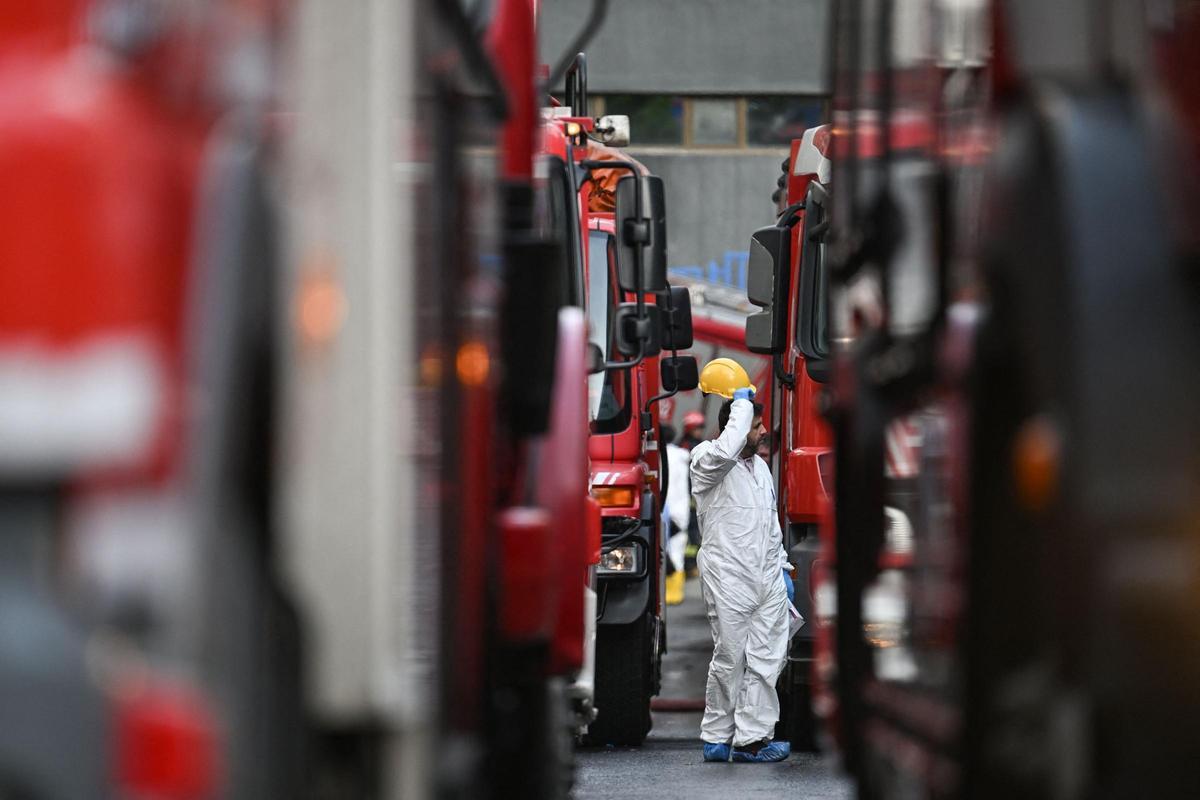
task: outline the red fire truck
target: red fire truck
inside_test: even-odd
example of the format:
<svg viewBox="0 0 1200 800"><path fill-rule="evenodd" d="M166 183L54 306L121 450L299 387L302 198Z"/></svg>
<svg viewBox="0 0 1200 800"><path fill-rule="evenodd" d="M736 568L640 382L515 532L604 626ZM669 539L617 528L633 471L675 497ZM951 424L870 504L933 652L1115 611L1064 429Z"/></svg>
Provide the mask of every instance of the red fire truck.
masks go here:
<svg viewBox="0 0 1200 800"><path fill-rule="evenodd" d="M568 686L586 671L586 572L599 553L599 514L588 506L586 317L562 297L576 200L535 175L537 113L532 5L511 0L493 8L491 53L458 4L197 2L111 2L42 4L4 19L0 79L0 154L7 183L0 323L4 494L0 658L0 793L39 797L564 796L571 738L587 702ZM275 53L288 36L288 81Z"/></svg>
<svg viewBox="0 0 1200 800"><path fill-rule="evenodd" d="M546 148L578 201L578 265L570 270L588 314L593 373L589 379L591 496L602 510L599 562L596 569L595 716L586 737L592 743L641 744L650 728L650 698L658 692L665 637L661 511L666 480L658 450L658 402L697 384L695 357L677 355L691 345L691 316L687 290L666 285L665 214L661 179L645 174L642 167L607 150L600 159L593 143L623 147L629 138L627 117L588 118L586 60L581 52L566 69L566 104L546 110ZM613 182L614 211L600 211L592 195L600 190L601 174L629 172Z"/></svg>
<svg viewBox="0 0 1200 800"><path fill-rule="evenodd" d="M277 19L275 4L205 3L191 9L164 3L153 16L136 3L32 3L5 18L0 84L0 160L5 183L0 352L3 441L3 650L0 654L0 793L46 798L128 796L276 796L297 791L302 706L293 655L299 642L294 610L271 573L266 462L271 436L258 415L266 409L273 305L267 302L272 243L267 185L269 77ZM236 80L217 69L227 58L242 64ZM228 304L200 304L220 292Z"/></svg>
<svg viewBox="0 0 1200 800"><path fill-rule="evenodd" d="M432 745L437 757L406 765L447 796L559 797L568 789L571 740L593 717L590 628L595 612L590 576L599 557L599 514L587 491L587 338L578 179L563 127L545 124L541 118L532 4L511 0L492 9L485 54L457 4L419 9L416 92L390 111L387 104L362 118L363 127L398 118L400 186L391 185L387 166L365 171L357 149L342 145L343 116L324 112L354 100L343 93L361 74L387 81L370 62L347 61L343 80L325 85L298 137L318 150L297 160L297 168L388 183L374 191L353 191L339 218L387 220L399 212L407 225L377 231L399 260L417 265L415 281L391 279L389 266L361 248L351 228L327 228L331 202L325 185L301 183L297 252L317 255L296 260L299 286L334 244L362 264L341 279L380 315L358 322L380 363L363 364L350 336L335 352L326 343L301 356L303 384L294 391L295 434L308 448L293 498L309 531L300 541L314 550L301 579L330 608L330 635L354 633L363 608L347 603L336 562L319 560L319 533L357 503L328 481L330 455L359 447L339 436L329 412L337 409L343 429L356 430L363 414L354 394L313 402L349 377L378 392L378 415L367 430L409 488L407 496L378 495L378 547L359 554L364 566L381 558L405 572L401 585L412 587L401 609L386 591L376 599L380 624L391 615L413 691L398 686L382 701L395 702L416 755ZM323 701L334 712L369 721L372 709L355 709L364 694L341 685L345 674L330 669ZM363 462L361 479L342 477L354 487L377 480L374 464ZM324 68L319 40L311 53L316 70ZM375 208L378 191L398 206ZM393 545L390 529L407 533ZM331 639L331 657L345 657Z"/></svg>
<svg viewBox="0 0 1200 800"><path fill-rule="evenodd" d="M746 318L745 339L748 350L772 357L771 406L768 415L780 446L772 465L778 481L777 498L790 562L795 567L796 607L808 622L792 640L788 664L780 681L781 723L777 734L787 737L798 750L817 748L812 698L813 665L818 627L816 623L816 576L821 568L820 524L828 520L832 487L831 436L819 409L823 383L828 382L830 351L824 237L828 229L830 125L811 129L792 143L783 181L784 203L776 224L756 231L751 241L747 291L748 300L764 310Z"/></svg>
<svg viewBox="0 0 1200 800"><path fill-rule="evenodd" d="M837 682L843 753L863 797L1188 797L1197 793L1197 654L1188 646L1196 596L1167 564L1189 563L1197 543L1191 526L1199 482L1195 360L1200 350L1196 287L1196 106L1193 80L1200 22L1195 4L1044 3L1000 0L924 4L901 17L891 3L843 2L837 18L830 252L831 317L835 342L830 414L836 445ZM908 553L898 570L886 558L895 527Z"/></svg>

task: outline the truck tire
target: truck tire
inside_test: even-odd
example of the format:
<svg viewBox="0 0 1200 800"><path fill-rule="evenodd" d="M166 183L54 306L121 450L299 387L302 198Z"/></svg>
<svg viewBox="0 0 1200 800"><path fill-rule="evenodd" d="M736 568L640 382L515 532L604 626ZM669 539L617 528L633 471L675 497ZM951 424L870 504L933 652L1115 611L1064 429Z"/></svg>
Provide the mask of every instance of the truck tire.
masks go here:
<svg viewBox="0 0 1200 800"><path fill-rule="evenodd" d="M598 627L596 644L595 701L598 717L590 725L585 741L589 744L605 744L637 746L642 744L651 727L650 707L655 667L652 662L654 627L648 614L628 625Z"/></svg>

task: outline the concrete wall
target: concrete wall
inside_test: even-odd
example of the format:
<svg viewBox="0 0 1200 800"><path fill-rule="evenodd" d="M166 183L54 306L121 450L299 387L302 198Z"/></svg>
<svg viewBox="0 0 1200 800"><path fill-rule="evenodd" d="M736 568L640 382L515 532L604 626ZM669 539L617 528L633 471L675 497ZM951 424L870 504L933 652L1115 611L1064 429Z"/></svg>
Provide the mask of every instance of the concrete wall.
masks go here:
<svg viewBox="0 0 1200 800"><path fill-rule="evenodd" d="M594 93L642 92L676 94L823 94L828 92L827 48L830 0L611 0L602 30L587 47L590 90ZM591 0L542 0L540 7L540 35L542 61L553 64L582 28L591 7Z"/></svg>
<svg viewBox="0 0 1200 800"><path fill-rule="evenodd" d="M775 190L782 160L788 155L787 148L724 152L704 150L657 148L653 150L630 148L629 152L664 180L667 201L668 263L672 273L744 288L747 256L750 237L754 230L774 221L774 208L769 196Z"/></svg>

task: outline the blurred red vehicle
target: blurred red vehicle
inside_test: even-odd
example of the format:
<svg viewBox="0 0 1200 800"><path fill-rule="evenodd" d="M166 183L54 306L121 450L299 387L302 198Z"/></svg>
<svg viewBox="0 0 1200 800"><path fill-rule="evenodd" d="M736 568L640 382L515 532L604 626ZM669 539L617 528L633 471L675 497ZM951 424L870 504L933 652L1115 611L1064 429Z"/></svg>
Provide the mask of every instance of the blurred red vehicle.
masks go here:
<svg viewBox="0 0 1200 800"><path fill-rule="evenodd" d="M267 440L260 430L213 426L200 440L193 391L199 374L192 302L216 247L255 247L260 231L222 225L212 201L218 192L237 190L231 214L255 215L262 207L262 126L230 127L219 123L234 113L253 121L266 97L215 81L215 42L231 53L270 52L274 21L270 3L251 10L213 1L191 15L169 5L151 19L132 3L34 3L5 16L0 74L0 158L4 178L0 327L0 427L3 494L3 650L0 654L0 696L6 710L0 729L0 791L47 798L120 796L203 797L237 786L247 759L267 759L266 741L286 749L301 708L294 684L275 676L268 687L259 682L296 636L288 605L262 585L224 574L225 554L207 526L224 495L212 478L219 448L239 436L237 452L255 454ZM298 776L282 766L257 769L259 788L287 793ZM226 510L253 520L264 497L247 483ZM216 643L222 632L257 642L235 662ZM246 712L262 701L278 713L256 716L264 737L251 733ZM221 396L213 412L250 407L248 398ZM234 607L237 602L245 624L217 630ZM224 593L207 593L206 582L220 581Z"/></svg>
<svg viewBox="0 0 1200 800"><path fill-rule="evenodd" d="M795 568L795 606L807 622L792 640L788 663L779 686L782 713L776 736L789 739L794 749L817 749L817 722L813 712L814 670L822 621L818 608L819 576L829 565L823 564L821 525L825 525L828 549L833 469L830 432L821 414L822 385L828 381L831 355L828 310L828 275L824 240L828 227L831 126L819 126L793 141L781 183L783 206L777 222L754 233L750 248L747 295L750 302L764 310L747 317L744 340L749 351L772 357L769 385L771 429L779 435L779 452L772 466L777 477L780 518L790 562Z"/></svg>
<svg viewBox="0 0 1200 800"><path fill-rule="evenodd" d="M1155 553L1192 551L1184 520L1193 517L1200 465L1189 442L1196 427L1194 361L1197 352L1194 244L1195 195L1178 184L1195 180L1194 110L1180 87L1181 47L1196 47L1194 4L1160 3L1147 14L1123 4L1001 2L932 3L901 17L885 3L843 3L837 19L830 252L830 308L834 345L830 417L835 437L837 707L843 753L863 797L1184 797L1196 794L1195 695L1190 688L1196 654L1177 650L1195 605L1179 583L1136 569ZM887 551L901 541L908 553L900 570Z"/></svg>
<svg viewBox="0 0 1200 800"><path fill-rule="evenodd" d="M176 798L342 796L565 796L574 729L564 687L586 664L587 564L598 553L599 514L587 499L586 317L556 294L569 252L549 218L576 219L570 197L554 200L535 178L536 81L533 5L509 0L494 8L491 52L456 4L202 3L113 0L94 4L36 3L0 27L0 161L5 167L0 355L3 496L2 623L13 635L0 637L0 792L49 798L124 796Z"/></svg>

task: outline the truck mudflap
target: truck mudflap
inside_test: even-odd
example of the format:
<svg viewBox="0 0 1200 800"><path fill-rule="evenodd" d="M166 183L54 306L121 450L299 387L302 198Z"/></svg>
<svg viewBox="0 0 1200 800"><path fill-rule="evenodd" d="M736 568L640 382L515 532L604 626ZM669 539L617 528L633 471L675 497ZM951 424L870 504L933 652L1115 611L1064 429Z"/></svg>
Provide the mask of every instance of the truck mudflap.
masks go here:
<svg viewBox="0 0 1200 800"><path fill-rule="evenodd" d="M597 622L601 625L619 625L633 623L645 614L649 601L649 583L646 579L636 581L606 581L601 584L601 608Z"/></svg>

